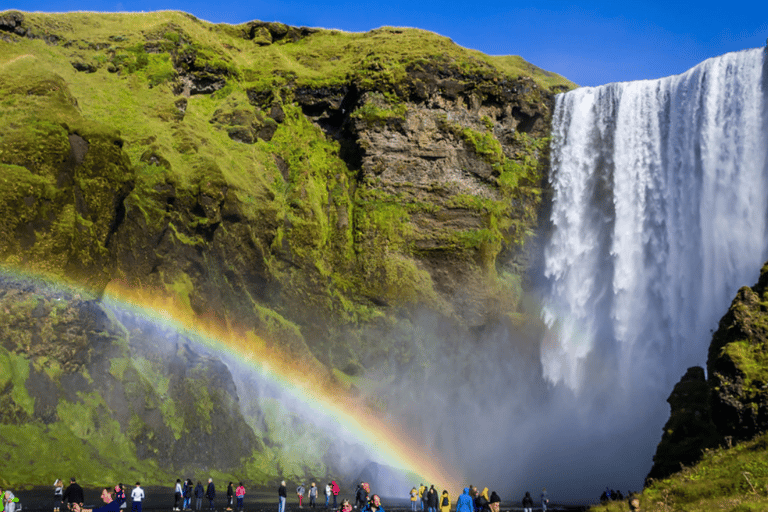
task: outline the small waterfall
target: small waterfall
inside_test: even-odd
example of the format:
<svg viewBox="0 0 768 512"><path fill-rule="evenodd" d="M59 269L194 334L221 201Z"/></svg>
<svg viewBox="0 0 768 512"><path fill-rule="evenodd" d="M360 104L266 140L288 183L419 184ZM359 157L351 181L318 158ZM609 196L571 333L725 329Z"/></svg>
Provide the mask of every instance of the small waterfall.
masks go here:
<svg viewBox="0 0 768 512"><path fill-rule="evenodd" d="M704 364L711 334L740 286L753 285L767 256L768 185L766 159L768 140L765 117L764 50L756 49L727 54L704 62L685 73L664 79L611 84L594 88L581 88L558 96L553 120L551 237L545 250L544 272L547 282L543 310L552 334L542 343L541 360L545 377L552 383L562 383L578 393L591 388L595 368L610 365L616 370L611 379L598 385L626 391L625 399L650 386L663 386L668 392L687 366Z"/></svg>

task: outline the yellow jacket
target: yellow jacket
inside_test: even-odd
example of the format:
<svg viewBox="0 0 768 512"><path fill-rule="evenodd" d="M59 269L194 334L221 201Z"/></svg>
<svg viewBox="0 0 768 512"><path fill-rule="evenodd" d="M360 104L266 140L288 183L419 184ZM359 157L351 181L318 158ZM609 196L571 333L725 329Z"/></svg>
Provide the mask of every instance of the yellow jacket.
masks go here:
<svg viewBox="0 0 768 512"><path fill-rule="evenodd" d="M451 500L449 495L447 491L443 491L439 502L440 512L449 512L451 508ZM446 499L447 499L447 505L443 505L443 504Z"/></svg>

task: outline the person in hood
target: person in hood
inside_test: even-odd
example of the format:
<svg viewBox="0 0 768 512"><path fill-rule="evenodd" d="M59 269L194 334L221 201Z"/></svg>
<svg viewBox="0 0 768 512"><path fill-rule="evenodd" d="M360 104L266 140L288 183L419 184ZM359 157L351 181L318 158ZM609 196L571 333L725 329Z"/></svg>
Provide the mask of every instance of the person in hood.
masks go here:
<svg viewBox="0 0 768 512"><path fill-rule="evenodd" d="M489 488L485 487L482 492L476 497L474 505L475 505L475 509L479 512L490 512L489 504L488 489Z"/></svg>
<svg viewBox="0 0 768 512"><path fill-rule="evenodd" d="M451 502L449 494L447 490L443 490L440 502L440 512L450 512L451 506Z"/></svg>
<svg viewBox="0 0 768 512"><path fill-rule="evenodd" d="M473 512L474 508L473 500L469 493L469 489L467 486L459 497L456 503L456 512Z"/></svg>
<svg viewBox="0 0 768 512"><path fill-rule="evenodd" d="M427 494L427 502L428 512L437 512L438 503L439 503L437 492L433 485L431 485Z"/></svg>
<svg viewBox="0 0 768 512"><path fill-rule="evenodd" d="M501 499L500 498L498 494L494 491L491 494L489 501L489 507L491 511L492 512L499 512Z"/></svg>
<svg viewBox="0 0 768 512"><path fill-rule="evenodd" d="M417 512L418 491L415 486L413 487L410 493L411 505L411 512Z"/></svg>
<svg viewBox="0 0 768 512"><path fill-rule="evenodd" d="M522 500L523 511L526 512L532 512L533 506L533 500L530 494L530 492L526 491L524 498Z"/></svg>
<svg viewBox="0 0 768 512"><path fill-rule="evenodd" d="M235 493L237 500L237 509L240 511L244 510L243 509L243 504L245 492L245 489L242 482L240 482L239 485L236 490Z"/></svg>
<svg viewBox="0 0 768 512"><path fill-rule="evenodd" d="M333 507L335 510L338 506L337 503L337 499L339 492L340 494L340 489L337 483L336 483L334 479L331 484L332 484L331 491L332 489L333 499Z"/></svg>

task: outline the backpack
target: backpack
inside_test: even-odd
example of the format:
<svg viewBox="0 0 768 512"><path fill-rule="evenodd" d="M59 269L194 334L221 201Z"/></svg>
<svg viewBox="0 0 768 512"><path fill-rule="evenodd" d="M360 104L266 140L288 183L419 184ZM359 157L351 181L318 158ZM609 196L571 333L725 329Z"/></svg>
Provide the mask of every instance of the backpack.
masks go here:
<svg viewBox="0 0 768 512"><path fill-rule="evenodd" d="M444 507L449 505L449 500L447 496L446 496L444 497L443 498L441 507L442 506Z"/></svg>

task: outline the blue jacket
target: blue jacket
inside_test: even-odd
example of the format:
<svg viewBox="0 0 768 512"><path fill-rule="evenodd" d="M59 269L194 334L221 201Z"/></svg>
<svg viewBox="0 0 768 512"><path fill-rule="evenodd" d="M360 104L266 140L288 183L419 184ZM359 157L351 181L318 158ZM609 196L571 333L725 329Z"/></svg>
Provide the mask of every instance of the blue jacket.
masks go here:
<svg viewBox="0 0 768 512"><path fill-rule="evenodd" d="M456 512L473 512L474 504L472 499L469 494L469 488L465 488L463 494L459 496L459 497L456 503Z"/></svg>

